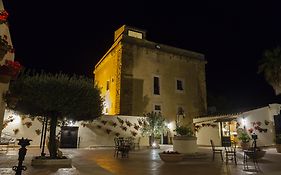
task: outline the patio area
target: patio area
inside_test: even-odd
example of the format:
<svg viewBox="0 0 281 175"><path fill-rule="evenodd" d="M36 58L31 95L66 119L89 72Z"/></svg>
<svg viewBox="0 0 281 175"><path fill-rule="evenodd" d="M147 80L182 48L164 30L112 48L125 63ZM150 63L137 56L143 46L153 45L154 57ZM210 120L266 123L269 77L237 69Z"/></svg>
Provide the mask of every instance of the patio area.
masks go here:
<svg viewBox="0 0 281 175"><path fill-rule="evenodd" d="M173 149L171 145L161 145L160 149L142 149L129 152L129 158L114 158L114 148L101 148L103 147L84 149L62 149L63 153L71 158L72 158L72 167L59 168L54 166L34 167L30 166L32 157L40 155L40 150L35 148L28 148L27 155L23 164L27 166L27 170L22 172L25 175L29 174L52 175L58 175L62 174L73 175L113 175L169 175L173 174L182 175L190 174L227 175L260 174L273 175L277 175L281 174L281 168L280 164L281 160L281 155L276 152L275 148L267 148L265 157L258 161L260 171L255 171L254 165L251 161L249 164L249 168L247 171L243 170L243 154L238 148L237 159L237 165L233 162L226 163L221 161L220 157L218 155L213 162L212 159L212 152L211 147L199 147L200 156L186 157L183 161L176 163L166 163L161 160L157 152ZM18 154L17 150L9 150L8 153L0 153L0 174L2 175L15 174L11 167L17 165Z"/></svg>

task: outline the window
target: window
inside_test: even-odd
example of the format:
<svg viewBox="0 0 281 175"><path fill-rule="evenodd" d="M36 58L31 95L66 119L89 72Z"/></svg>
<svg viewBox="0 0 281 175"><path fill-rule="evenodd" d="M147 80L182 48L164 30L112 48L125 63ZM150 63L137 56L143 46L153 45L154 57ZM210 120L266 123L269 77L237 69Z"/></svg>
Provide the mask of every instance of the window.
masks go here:
<svg viewBox="0 0 281 175"><path fill-rule="evenodd" d="M109 90L109 85L110 81L108 80L106 83L106 90Z"/></svg>
<svg viewBox="0 0 281 175"><path fill-rule="evenodd" d="M177 90L183 90L183 82L180 80L176 80L177 88Z"/></svg>
<svg viewBox="0 0 281 175"><path fill-rule="evenodd" d="M178 78L176 78L175 81L175 86L176 92L181 93L185 92L184 91L184 79Z"/></svg>
<svg viewBox="0 0 281 175"><path fill-rule="evenodd" d="M154 104L154 110L153 108L154 112L161 112L161 105L159 104Z"/></svg>
<svg viewBox="0 0 281 175"><path fill-rule="evenodd" d="M184 115L184 111L183 107L179 106L181 107L178 107L177 111L177 115Z"/></svg>
<svg viewBox="0 0 281 175"><path fill-rule="evenodd" d="M153 92L155 95L160 95L160 86L159 77L154 77L153 82L154 85Z"/></svg>
<svg viewBox="0 0 281 175"><path fill-rule="evenodd" d="M140 32L129 30L128 31L128 36L129 36L141 39L143 38L143 34Z"/></svg>

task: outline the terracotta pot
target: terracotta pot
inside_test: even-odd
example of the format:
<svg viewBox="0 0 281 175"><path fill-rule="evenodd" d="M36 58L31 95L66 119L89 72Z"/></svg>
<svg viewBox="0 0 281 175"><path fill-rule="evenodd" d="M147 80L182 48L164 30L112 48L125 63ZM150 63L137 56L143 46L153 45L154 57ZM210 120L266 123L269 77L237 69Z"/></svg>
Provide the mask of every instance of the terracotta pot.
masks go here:
<svg viewBox="0 0 281 175"><path fill-rule="evenodd" d="M249 142L242 142L240 143L241 147L242 150L246 150L249 149L250 145Z"/></svg>

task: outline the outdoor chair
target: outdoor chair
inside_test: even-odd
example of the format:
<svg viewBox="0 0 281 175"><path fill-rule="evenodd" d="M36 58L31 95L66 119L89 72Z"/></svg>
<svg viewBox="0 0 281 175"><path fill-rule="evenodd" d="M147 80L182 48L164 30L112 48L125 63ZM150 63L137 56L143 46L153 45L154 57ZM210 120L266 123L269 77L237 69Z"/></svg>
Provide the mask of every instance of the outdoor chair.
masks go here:
<svg viewBox="0 0 281 175"><path fill-rule="evenodd" d="M248 161L250 161L247 159L251 159L253 162L255 169L259 169L258 163L258 159L257 154L258 149L255 144L254 141L252 145L249 149L245 150L243 150L244 154L243 155L243 159L244 169L249 169L248 165Z"/></svg>
<svg viewBox="0 0 281 175"><path fill-rule="evenodd" d="M117 138L114 138L115 147L113 148L115 149L114 153L114 157L117 157L118 158L120 152L122 158L125 157L129 158L127 157L129 157L129 153L130 147L128 140L124 139L125 138L121 138L115 137Z"/></svg>
<svg viewBox="0 0 281 175"><path fill-rule="evenodd" d="M215 158L215 154L220 154L221 156L222 162L223 160L223 149L220 149L216 148L213 142L213 140L210 140L212 148L213 156L213 162Z"/></svg>
<svg viewBox="0 0 281 175"><path fill-rule="evenodd" d="M231 146L226 146L225 148L226 164L228 164L228 161L231 160L233 161L234 159L235 165L237 165L236 152L236 142L232 142Z"/></svg>

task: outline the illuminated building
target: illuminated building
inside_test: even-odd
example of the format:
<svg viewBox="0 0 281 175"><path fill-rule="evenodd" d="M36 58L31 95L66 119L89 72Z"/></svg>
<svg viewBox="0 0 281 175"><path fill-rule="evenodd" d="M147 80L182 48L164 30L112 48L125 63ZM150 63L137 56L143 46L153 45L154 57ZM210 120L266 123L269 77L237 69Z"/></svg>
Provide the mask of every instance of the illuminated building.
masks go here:
<svg viewBox="0 0 281 175"><path fill-rule="evenodd" d="M206 112L206 95L205 66L206 62L203 54L169 46L146 40L146 31L124 25L114 32L114 43L95 66L94 72L95 78L95 82L101 89L101 93L105 100L104 105L104 114L111 115L118 115L139 116L147 112L156 111L160 111L168 121L175 121L177 115L184 117L184 121L191 121L194 116L204 115Z"/></svg>

